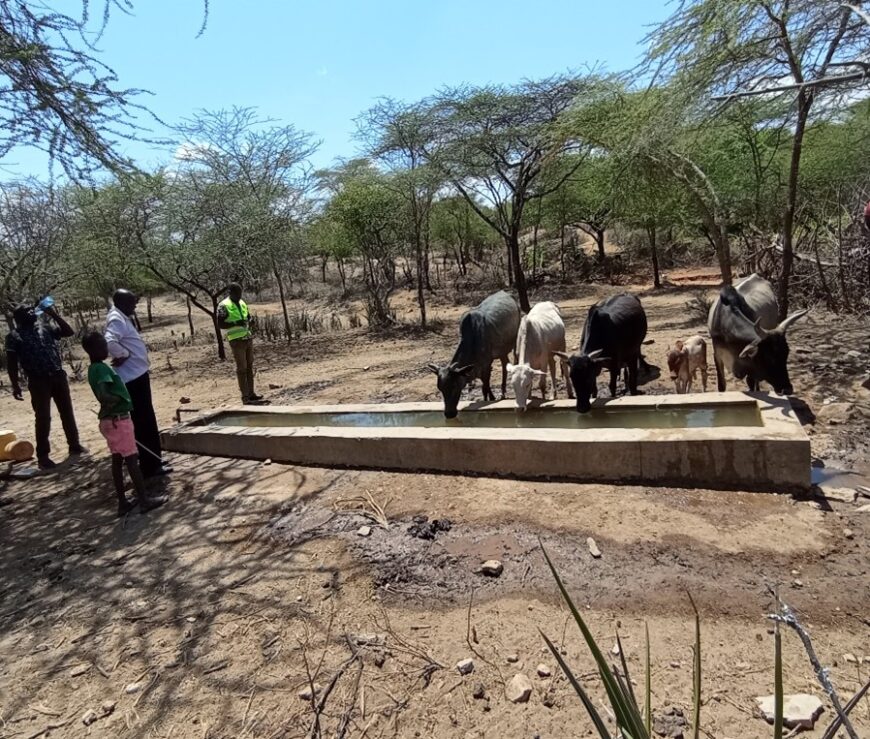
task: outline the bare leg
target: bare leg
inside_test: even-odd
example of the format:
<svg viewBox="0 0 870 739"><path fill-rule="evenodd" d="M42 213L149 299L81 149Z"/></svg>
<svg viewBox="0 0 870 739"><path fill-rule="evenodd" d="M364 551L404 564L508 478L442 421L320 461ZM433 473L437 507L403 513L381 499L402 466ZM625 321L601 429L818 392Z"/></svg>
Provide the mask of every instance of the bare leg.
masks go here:
<svg viewBox="0 0 870 739"><path fill-rule="evenodd" d="M126 497L124 489L124 483L123 466L124 460L120 454L112 454L112 475L116 493L118 505L118 516L121 517L127 514L134 506Z"/></svg>
<svg viewBox="0 0 870 739"><path fill-rule="evenodd" d="M143 474L139 465L139 459L138 455L130 455L124 459L139 501L140 513L144 513L160 506L164 504L167 500L166 496L150 496L147 490Z"/></svg>

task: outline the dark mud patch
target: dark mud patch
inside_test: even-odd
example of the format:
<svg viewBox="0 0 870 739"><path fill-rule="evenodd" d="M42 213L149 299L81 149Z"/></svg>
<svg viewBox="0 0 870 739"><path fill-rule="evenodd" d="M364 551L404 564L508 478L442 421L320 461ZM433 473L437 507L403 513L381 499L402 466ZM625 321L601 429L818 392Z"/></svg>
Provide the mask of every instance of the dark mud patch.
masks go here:
<svg viewBox="0 0 870 739"><path fill-rule="evenodd" d="M568 534L513 525L475 526L455 521L449 531L439 531L433 539L420 539L412 533L416 522L412 518L391 520L387 528L358 513L337 512L311 504L289 510L267 528L268 534L293 545L319 538L340 538L357 560L369 569L382 598L388 602L411 598L419 605L453 606L467 602L473 590L476 600L518 595L555 602L556 586L541 554L539 541L543 543L579 606L625 614L689 614L689 591L705 615L759 619L771 608L768 586L775 586L790 605L816 623L847 622L862 625L870 562L864 536L857 535L819 554L780 555L766 551L748 551L730 554L686 536L626 544L598 537L593 530ZM476 572L484 560L501 560L504 568L500 578L488 577ZM590 556L586 538L593 535L603 554L599 560ZM363 538L356 531L365 524L372 532Z"/></svg>

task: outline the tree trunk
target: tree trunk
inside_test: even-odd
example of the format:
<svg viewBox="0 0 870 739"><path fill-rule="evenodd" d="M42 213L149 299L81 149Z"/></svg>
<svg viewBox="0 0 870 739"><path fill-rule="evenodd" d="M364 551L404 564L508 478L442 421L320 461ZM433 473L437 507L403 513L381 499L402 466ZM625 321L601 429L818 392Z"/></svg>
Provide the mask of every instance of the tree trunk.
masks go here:
<svg viewBox="0 0 870 739"><path fill-rule="evenodd" d="M146 296L146 302L147 320L149 324L153 324L152 301L152 297L150 294Z"/></svg>
<svg viewBox="0 0 870 739"><path fill-rule="evenodd" d="M418 233L415 246L417 274L417 298L420 314L420 325L425 329L427 325L426 310L425 291L428 281L428 266L421 241Z"/></svg>
<svg viewBox="0 0 870 739"><path fill-rule="evenodd" d="M514 284L517 290L520 306L523 312L527 313L532 309L529 301L526 281L520 257L519 240L519 234L517 229L513 229L507 242L507 245L510 258L508 265L513 268Z"/></svg>
<svg viewBox="0 0 870 739"><path fill-rule="evenodd" d="M189 327L191 343L192 343L195 335L195 331L194 324L192 316L192 305L189 297L187 297L186 302L188 323Z"/></svg>
<svg viewBox="0 0 870 739"><path fill-rule="evenodd" d="M657 251L656 234L657 229L655 224L647 224L647 230L651 252L651 256L654 282L654 287L660 289L661 285L658 255Z"/></svg>
<svg viewBox="0 0 870 739"><path fill-rule="evenodd" d="M217 313L218 307L218 299L216 295L211 296L212 306L212 311L211 316L216 338L219 358L222 361L226 360L226 352L222 332L219 326Z"/></svg>
<svg viewBox="0 0 870 739"><path fill-rule="evenodd" d="M328 256L321 256L321 272L322 282L325 284L327 280L326 272L328 263Z"/></svg>
<svg viewBox="0 0 870 739"><path fill-rule="evenodd" d="M598 251L598 259L603 262L606 258L604 240L605 233L605 229L593 227Z"/></svg>
<svg viewBox="0 0 870 739"><path fill-rule="evenodd" d="M510 240L507 240L507 276L508 286L514 286L514 272L513 267L514 259L513 252ZM517 252L517 262L519 259L518 242L516 246Z"/></svg>
<svg viewBox="0 0 870 739"><path fill-rule="evenodd" d="M343 259L337 258L336 260L341 282L343 294L347 294L346 275L346 266Z"/></svg>
<svg viewBox="0 0 870 739"><path fill-rule="evenodd" d="M276 279L282 310L288 344L292 342L292 330L286 302L283 280L274 258L272 261L273 273Z"/></svg>
<svg viewBox="0 0 870 739"><path fill-rule="evenodd" d="M798 95L798 114L793 138L789 172L786 205L783 220L783 238L782 261L778 290L779 319L783 321L788 314L789 304L789 288L794 259L793 241L794 233L794 224L798 192L800 165L803 138L812 101L802 89Z"/></svg>
<svg viewBox="0 0 870 739"><path fill-rule="evenodd" d="M565 227L563 223L560 227L560 245L559 254L561 279L565 280L566 275L565 252Z"/></svg>
<svg viewBox="0 0 870 739"><path fill-rule="evenodd" d="M842 221L843 211L842 207L838 207L838 222L837 226L838 250L838 281L840 286L842 297L842 305L847 312L850 308L850 304L845 275L844 264L843 241L843 232ZM838 192L838 203L842 200ZM863 232L858 233L863 237Z"/></svg>

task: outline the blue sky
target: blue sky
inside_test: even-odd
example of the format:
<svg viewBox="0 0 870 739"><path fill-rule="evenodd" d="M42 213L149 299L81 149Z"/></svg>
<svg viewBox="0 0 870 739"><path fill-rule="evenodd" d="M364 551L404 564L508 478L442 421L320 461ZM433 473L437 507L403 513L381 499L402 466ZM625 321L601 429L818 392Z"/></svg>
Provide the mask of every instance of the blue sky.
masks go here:
<svg viewBox="0 0 870 739"><path fill-rule="evenodd" d="M356 152L353 119L382 95L411 100L422 98L440 87L464 83L507 83L596 64L615 71L633 66L641 54L640 42L650 25L666 18L670 3L647 0L539 0L535 3L512 0L419 1L283 0L211 0L208 28L201 38L195 38L203 16L200 0L137 0L135 16L114 15L100 45L103 60L116 70L122 86L149 89L153 94L142 100L163 119L173 123L199 109L213 110L237 105L257 107L261 115L314 133L323 143L313 162L319 167ZM46 175L44 158L21 150L5 158L0 176ZM128 150L143 166L164 162L172 154L137 143ZM63 0L62 6L80 7L78 0Z"/></svg>

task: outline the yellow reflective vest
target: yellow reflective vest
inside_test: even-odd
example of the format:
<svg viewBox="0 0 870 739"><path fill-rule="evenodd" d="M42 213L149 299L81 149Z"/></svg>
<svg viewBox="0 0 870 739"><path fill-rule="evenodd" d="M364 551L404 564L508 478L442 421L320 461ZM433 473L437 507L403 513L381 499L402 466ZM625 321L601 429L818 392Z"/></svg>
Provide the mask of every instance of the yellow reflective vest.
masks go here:
<svg viewBox="0 0 870 739"><path fill-rule="evenodd" d="M241 299L237 305L228 297L221 302L220 306L226 310L227 317L225 322L230 323L243 320L247 321L249 316L248 305ZM226 337L228 341L233 341L250 337L250 331L247 325L241 326L234 326L226 330Z"/></svg>

